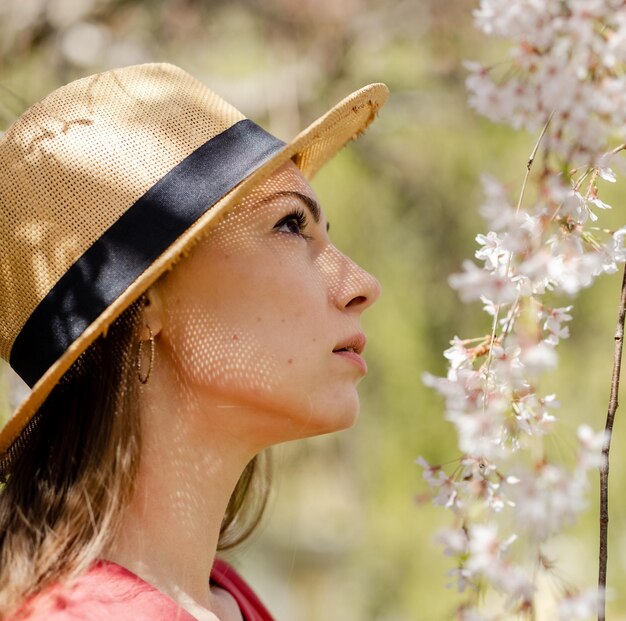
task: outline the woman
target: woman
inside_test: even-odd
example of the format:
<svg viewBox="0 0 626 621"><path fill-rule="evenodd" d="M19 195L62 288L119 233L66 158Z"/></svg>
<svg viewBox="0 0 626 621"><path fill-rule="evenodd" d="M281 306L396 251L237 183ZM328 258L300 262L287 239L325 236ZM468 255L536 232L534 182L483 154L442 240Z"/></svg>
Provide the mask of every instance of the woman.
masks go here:
<svg viewBox="0 0 626 621"><path fill-rule="evenodd" d="M372 85L352 94L287 145L272 137L179 68L154 63L105 72L64 86L25 113L0 140L0 235L4 261L0 270L0 353L33 389L0 434L0 470L6 483L0 495L0 608L3 618L63 621L86 619L262 620L272 618L244 581L215 552L240 542L258 523L266 492L254 484L264 473L259 455L272 444L350 427L359 409L356 385L366 372L360 316L379 296L378 282L329 243L327 222L306 179L350 139L365 129L387 97L384 85Z"/></svg>

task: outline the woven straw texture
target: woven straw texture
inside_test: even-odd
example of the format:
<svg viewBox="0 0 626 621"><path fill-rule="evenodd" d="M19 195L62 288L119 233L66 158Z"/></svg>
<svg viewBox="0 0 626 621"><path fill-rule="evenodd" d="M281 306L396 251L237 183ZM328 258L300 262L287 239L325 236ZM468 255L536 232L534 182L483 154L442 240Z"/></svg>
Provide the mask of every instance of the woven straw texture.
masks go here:
<svg viewBox="0 0 626 621"><path fill-rule="evenodd" d="M180 68L165 64L148 64L111 71L85 78L62 87L28 110L0 139L0 248L3 258L0 268L0 357L8 361L14 340L31 313L61 277L95 240L153 185L199 146L246 117ZM97 318L35 385L31 393L0 432L0 453L6 451L71 364L124 310L198 241L218 217L289 159L293 159L308 179L334 154L369 125L387 98L388 90L383 84L372 84L350 95L301 133L188 228L101 316Z"/></svg>

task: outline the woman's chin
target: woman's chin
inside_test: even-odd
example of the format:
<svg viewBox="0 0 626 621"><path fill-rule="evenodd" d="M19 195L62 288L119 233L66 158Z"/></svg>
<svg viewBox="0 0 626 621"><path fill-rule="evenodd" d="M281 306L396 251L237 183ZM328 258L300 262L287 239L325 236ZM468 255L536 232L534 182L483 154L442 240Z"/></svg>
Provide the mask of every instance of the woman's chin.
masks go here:
<svg viewBox="0 0 626 621"><path fill-rule="evenodd" d="M218 426L222 428L228 426L230 435L242 439L248 434L250 440L266 446L299 439L332 433L350 428L354 425L359 415L360 403L356 389L353 385L350 390L330 391L320 399L303 399L301 393L294 398L290 395L277 399L275 395L261 390L248 393L242 398L242 394L229 394L227 390L221 393L214 388L204 401L206 408L200 408L204 411L214 408L226 415L220 419Z"/></svg>
<svg viewBox="0 0 626 621"><path fill-rule="evenodd" d="M344 407L338 407L336 403L333 406L326 409L304 421L300 431L300 437L309 437L337 432L348 429L354 425L358 418L360 407L358 398L350 403L341 404Z"/></svg>

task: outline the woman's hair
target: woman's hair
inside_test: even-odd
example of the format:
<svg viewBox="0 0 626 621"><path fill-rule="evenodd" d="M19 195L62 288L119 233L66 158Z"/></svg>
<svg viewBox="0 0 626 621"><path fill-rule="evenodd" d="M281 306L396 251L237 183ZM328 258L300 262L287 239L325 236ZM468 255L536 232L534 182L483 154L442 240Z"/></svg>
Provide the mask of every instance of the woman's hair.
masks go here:
<svg viewBox="0 0 626 621"><path fill-rule="evenodd" d="M19 439L0 462L0 473L4 482L0 495L0 619L18 607L24 600L52 583L77 576L99 557L112 541L120 523L122 512L133 494L141 454L141 428L137 400L138 382L136 364L139 329L143 298L139 298L81 356L55 387ZM269 471L269 462L264 454L253 459L245 469L231 497L221 527L218 549L232 548L249 536L260 520L267 500L269 477L265 476Z"/></svg>

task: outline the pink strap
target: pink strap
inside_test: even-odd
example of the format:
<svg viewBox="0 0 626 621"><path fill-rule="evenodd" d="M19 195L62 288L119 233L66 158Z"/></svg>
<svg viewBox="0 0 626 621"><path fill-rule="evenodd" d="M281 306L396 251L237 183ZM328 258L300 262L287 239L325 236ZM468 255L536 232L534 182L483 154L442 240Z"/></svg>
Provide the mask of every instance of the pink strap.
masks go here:
<svg viewBox="0 0 626 621"><path fill-rule="evenodd" d="M237 572L228 563L216 557L211 574L211 581L231 594L235 599L241 611L245 621L274 621L272 616L249 586Z"/></svg>

